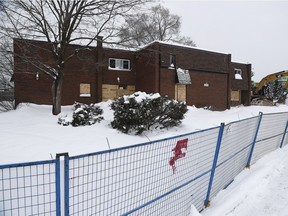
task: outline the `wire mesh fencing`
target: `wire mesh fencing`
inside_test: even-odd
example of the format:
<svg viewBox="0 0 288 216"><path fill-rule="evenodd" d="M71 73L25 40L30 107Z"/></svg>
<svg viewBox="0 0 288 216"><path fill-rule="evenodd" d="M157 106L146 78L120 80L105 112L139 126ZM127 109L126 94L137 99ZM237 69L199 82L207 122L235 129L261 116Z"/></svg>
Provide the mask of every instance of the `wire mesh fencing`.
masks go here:
<svg viewBox="0 0 288 216"><path fill-rule="evenodd" d="M210 171L212 164L219 128L215 128L208 130L189 134L172 138L121 149L87 155L73 157L69 158L69 215L168 215L189 215L191 200L199 208L203 208L203 200L206 195ZM180 198L175 200L175 196Z"/></svg>
<svg viewBox="0 0 288 216"><path fill-rule="evenodd" d="M269 152L287 145L288 139L288 111L287 113L261 114L252 118L245 119L205 130L141 144L88 154L69 157L67 153L57 154L55 160L5 165L0 166L0 216L21 215L63 215L68 216L105 215L190 215L191 204L199 211L208 206L211 200L220 190L225 189L244 168L248 167Z"/></svg>
<svg viewBox="0 0 288 216"><path fill-rule="evenodd" d="M288 113L286 112L284 113L263 114L257 138L255 145L255 150L254 148L252 163L250 164L254 164L257 160L261 158L265 155L275 150L281 146L281 144L283 137L287 132L287 126ZM287 140L284 136L284 141Z"/></svg>
<svg viewBox="0 0 288 216"><path fill-rule="evenodd" d="M256 131L259 117L255 117L253 118L247 119L240 121L230 123L224 126L222 139L221 141L217 165L216 168L213 185L211 193L211 197L215 196L219 191L228 186L239 173L246 167Z"/></svg>
<svg viewBox="0 0 288 216"><path fill-rule="evenodd" d="M35 215L56 215L56 164L54 160L49 161L44 161L25 163L6 165L0 166L0 216L12 216Z"/></svg>

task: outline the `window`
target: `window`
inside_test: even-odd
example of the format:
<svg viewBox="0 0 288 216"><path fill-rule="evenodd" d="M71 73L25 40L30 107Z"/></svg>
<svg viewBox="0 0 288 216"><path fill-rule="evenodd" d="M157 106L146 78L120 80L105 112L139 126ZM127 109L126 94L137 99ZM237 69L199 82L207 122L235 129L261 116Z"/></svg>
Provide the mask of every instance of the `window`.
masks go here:
<svg viewBox="0 0 288 216"><path fill-rule="evenodd" d="M176 59L175 55L171 54L170 55L170 62L169 67L174 68L175 68L176 64Z"/></svg>
<svg viewBox="0 0 288 216"><path fill-rule="evenodd" d="M240 91L239 90L233 91L232 89L231 94L231 101L234 101L237 102L235 101L239 102L240 100Z"/></svg>
<svg viewBox="0 0 288 216"><path fill-rule="evenodd" d="M235 79L243 80L242 79L242 70L240 69L235 69L237 68L234 69L235 73Z"/></svg>
<svg viewBox="0 0 288 216"><path fill-rule="evenodd" d="M109 58L109 69L114 70L130 70L130 60L125 59L121 59Z"/></svg>
<svg viewBox="0 0 288 216"><path fill-rule="evenodd" d="M82 84L81 82L80 87L80 97L91 97L90 88L90 84Z"/></svg>

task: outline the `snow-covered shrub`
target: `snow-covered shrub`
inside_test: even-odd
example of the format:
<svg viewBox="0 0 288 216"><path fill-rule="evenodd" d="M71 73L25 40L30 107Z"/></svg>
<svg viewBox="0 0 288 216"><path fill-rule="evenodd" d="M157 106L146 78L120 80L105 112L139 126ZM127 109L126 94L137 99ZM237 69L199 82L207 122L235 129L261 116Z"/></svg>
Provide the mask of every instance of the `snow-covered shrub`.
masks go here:
<svg viewBox="0 0 288 216"><path fill-rule="evenodd" d="M58 118L58 124L63 125L61 126L66 126L70 125L70 121L68 120L67 119L67 115L63 116L62 116Z"/></svg>
<svg viewBox="0 0 288 216"><path fill-rule="evenodd" d="M97 123L95 122L99 122L104 119L103 118L102 113L103 115L103 110L98 106L94 104L92 104L88 105L76 102L74 104L74 111L72 116L72 120L67 117L67 115L63 116L60 116L58 119L58 124L65 126L71 125L76 127L77 126L91 125Z"/></svg>
<svg viewBox="0 0 288 216"><path fill-rule="evenodd" d="M156 128L156 127L165 128L171 127L179 125L184 117L184 115L188 110L185 102L179 102L175 100L172 100L167 97L162 97L158 94L148 94L141 92L137 92L129 96L123 96L112 102L111 107L114 112L114 119L111 123L112 127L121 131L125 133L129 133L133 131L138 135L147 130L151 129L152 126Z"/></svg>
<svg viewBox="0 0 288 216"><path fill-rule="evenodd" d="M85 104L75 102L74 105L74 110L72 118L73 118L72 123L71 121L72 126L78 126L91 125L101 121L102 119L103 121L103 116L100 116L103 114L103 110L98 106L94 104L87 105Z"/></svg>

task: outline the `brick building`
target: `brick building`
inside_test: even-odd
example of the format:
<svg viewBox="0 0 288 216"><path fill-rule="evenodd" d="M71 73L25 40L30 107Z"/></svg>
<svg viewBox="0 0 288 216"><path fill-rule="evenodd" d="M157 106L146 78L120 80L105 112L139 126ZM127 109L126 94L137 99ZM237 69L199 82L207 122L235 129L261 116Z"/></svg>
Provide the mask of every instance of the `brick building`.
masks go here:
<svg viewBox="0 0 288 216"><path fill-rule="evenodd" d="M64 67L64 81L62 95L62 105L72 104L76 101L86 103L94 103L113 98L125 94L130 94L136 91L144 91L148 93L154 93L158 92L162 95L167 95L171 98L186 101L188 105L194 105L198 107L210 106L215 110L223 110L239 104L250 105L251 65L231 62L231 55L203 50L197 48L155 41L136 50L129 50L106 48L102 46L102 42L98 41L97 46L86 48L76 45L69 45L68 55L77 52ZM53 59L46 42L14 39L14 73L15 95L16 104L27 102L39 104L52 104L51 90L52 79L49 75L40 72L37 66L37 60L53 67Z"/></svg>

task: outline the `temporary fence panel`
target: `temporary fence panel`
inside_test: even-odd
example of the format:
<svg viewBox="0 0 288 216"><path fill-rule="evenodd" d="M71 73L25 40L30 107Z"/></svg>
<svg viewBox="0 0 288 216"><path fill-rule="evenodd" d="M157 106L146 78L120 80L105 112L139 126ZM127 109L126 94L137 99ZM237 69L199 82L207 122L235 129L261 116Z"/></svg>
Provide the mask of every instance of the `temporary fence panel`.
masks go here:
<svg viewBox="0 0 288 216"><path fill-rule="evenodd" d="M209 180L209 176L218 135L219 127L185 135L149 143L92 154L73 157L69 158L69 215L148 215L189 215L191 204L194 204L198 210L202 209L207 190Z"/></svg>
<svg viewBox="0 0 288 216"><path fill-rule="evenodd" d="M285 133L286 123L287 125L288 113L286 112L284 113L263 114L261 123L257 137L257 141L256 141L251 164L253 164L259 159L265 155L275 150L280 147L282 139Z"/></svg>
<svg viewBox="0 0 288 216"><path fill-rule="evenodd" d="M246 166L253 141L256 129L259 120L258 116L253 118L247 119L240 121L227 124L224 128L220 148L214 179L211 193L211 197L215 196L218 192L228 186L234 179Z"/></svg>
<svg viewBox="0 0 288 216"><path fill-rule="evenodd" d="M55 160L50 160L48 161L44 161L4 165L0 165L0 215L7 216L39 215L57 215L56 206L56 165Z"/></svg>

